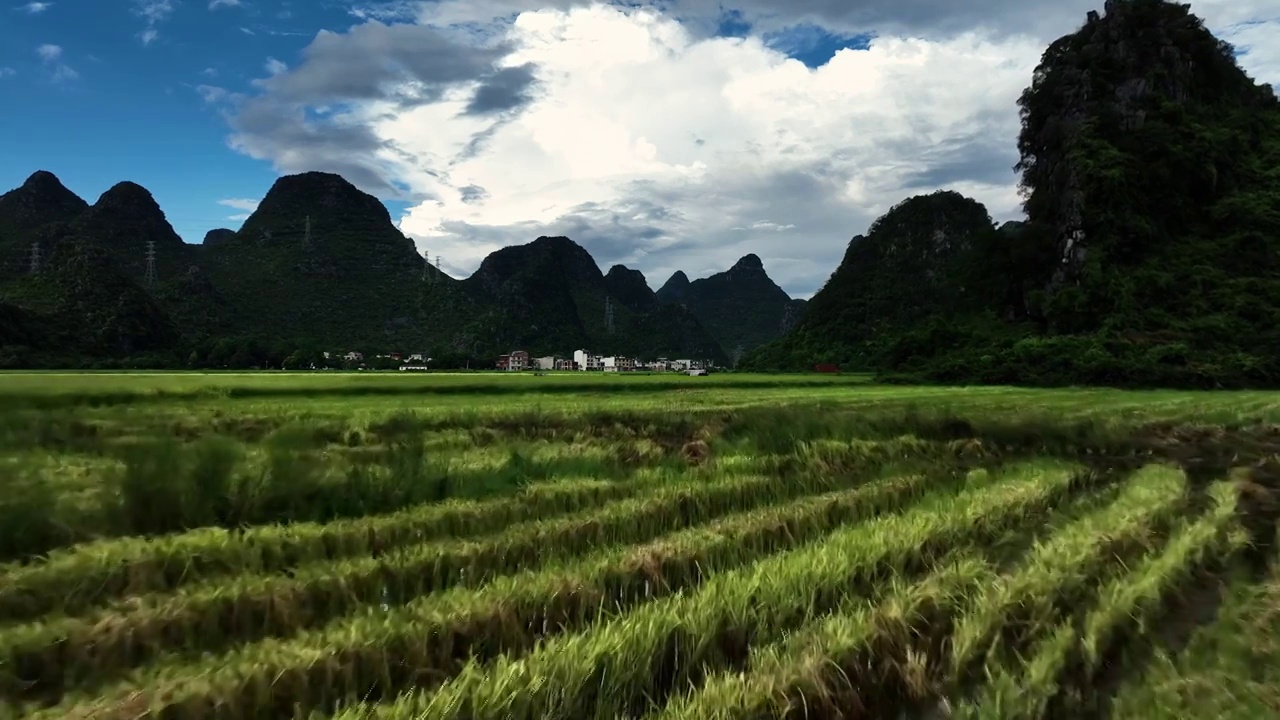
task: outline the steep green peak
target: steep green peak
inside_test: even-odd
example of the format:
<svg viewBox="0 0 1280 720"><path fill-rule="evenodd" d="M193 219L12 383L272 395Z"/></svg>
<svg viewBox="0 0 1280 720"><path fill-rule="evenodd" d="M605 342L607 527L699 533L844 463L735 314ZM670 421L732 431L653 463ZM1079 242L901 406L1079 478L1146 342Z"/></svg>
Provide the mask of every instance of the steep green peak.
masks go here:
<svg viewBox="0 0 1280 720"><path fill-rule="evenodd" d="M164 246L176 246L184 244L170 224L161 208L147 189L133 182L125 181L116 184L103 193L95 204L76 220L77 233L91 241L118 248L139 246L147 240L153 240Z"/></svg>
<svg viewBox="0 0 1280 720"><path fill-rule="evenodd" d="M38 170L30 175L24 182L21 188L25 191L44 194L70 196L83 203L85 202L66 188L54 173L44 170Z"/></svg>
<svg viewBox="0 0 1280 720"><path fill-rule="evenodd" d="M224 228L218 228L208 231L205 235L202 242L203 246L211 247L219 244L234 238L236 234L235 231Z"/></svg>
<svg viewBox="0 0 1280 720"><path fill-rule="evenodd" d="M48 223L71 221L88 207L87 203L64 186L53 173L42 170L34 173L20 186L0 196L0 231L8 229L21 233L28 232Z"/></svg>
<svg viewBox="0 0 1280 720"><path fill-rule="evenodd" d="M520 277L538 278L538 283L560 285L565 283L577 286L589 285L600 286L604 277L595 261L586 249L566 236L540 236L530 243L504 247L488 255L472 277L476 284L488 287Z"/></svg>
<svg viewBox="0 0 1280 720"><path fill-rule="evenodd" d="M101 195L94 205L95 208L113 208L126 209L132 212L163 213L150 191L138 184L130 181L123 181L114 185Z"/></svg>
<svg viewBox="0 0 1280 720"><path fill-rule="evenodd" d="M930 241L941 250L947 243L948 239L978 231L993 229L993 222L986 208L979 202L954 191L941 190L928 194L914 196L900 202L874 221L867 233L867 240L895 244Z"/></svg>
<svg viewBox="0 0 1280 720"><path fill-rule="evenodd" d="M657 298L662 302L678 302L682 301L687 297L691 283L687 275L682 271L675 271L670 277L656 293Z"/></svg>
<svg viewBox="0 0 1280 720"><path fill-rule="evenodd" d="M633 309L639 310L653 306L656 301L655 293L649 286L645 277L641 271L634 269L630 269L620 264L614 264L605 277L606 291L624 304Z"/></svg>
<svg viewBox="0 0 1280 720"><path fill-rule="evenodd" d="M314 224L323 218L327 225L355 223L366 224L372 222L394 227L386 207L375 197L360 190L340 175L324 172L313 171L283 176L277 179L246 222L246 227L261 225L268 226L283 223L304 222L309 216Z"/></svg>
<svg viewBox="0 0 1280 720"><path fill-rule="evenodd" d="M739 259L729 270L736 272L763 272L764 268L763 263L760 257L754 253L750 253Z"/></svg>

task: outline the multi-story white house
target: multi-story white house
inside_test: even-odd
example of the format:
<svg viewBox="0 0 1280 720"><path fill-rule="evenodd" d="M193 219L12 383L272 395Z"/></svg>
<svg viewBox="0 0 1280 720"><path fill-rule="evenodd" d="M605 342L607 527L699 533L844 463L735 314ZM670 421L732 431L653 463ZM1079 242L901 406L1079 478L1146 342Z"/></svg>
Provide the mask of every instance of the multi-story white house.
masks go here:
<svg viewBox="0 0 1280 720"><path fill-rule="evenodd" d="M601 370L603 366L601 357L597 355L592 354L585 350L575 350L573 358L575 369L581 371L597 371Z"/></svg>
<svg viewBox="0 0 1280 720"><path fill-rule="evenodd" d="M635 369L635 359L621 356L612 356L601 358L602 369L607 372L630 371Z"/></svg>

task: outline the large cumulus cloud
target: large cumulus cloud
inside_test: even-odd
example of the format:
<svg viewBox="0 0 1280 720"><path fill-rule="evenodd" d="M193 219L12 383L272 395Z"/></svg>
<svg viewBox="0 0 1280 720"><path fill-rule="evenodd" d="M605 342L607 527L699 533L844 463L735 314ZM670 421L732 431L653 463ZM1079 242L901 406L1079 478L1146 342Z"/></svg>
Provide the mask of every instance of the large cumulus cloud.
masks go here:
<svg viewBox="0 0 1280 720"><path fill-rule="evenodd" d="M1019 124L1015 102L1048 40L1075 28L1095 2L891 0L799 0L786 4L749 0L735 3L747 37L715 37L724 8L719 0L669 0L632 7L557 0L443 0L427 3L375 3L355 9L363 22L345 33L321 33L294 67L263 78L232 114L233 146L284 171L333 170L383 198L412 201L400 226L454 274L469 273L489 251L544 234L566 234L585 245L604 268L618 261L642 269L655 286L677 268L696 276L726 268L748 251L761 256L771 274L792 294L807 296L826 279L850 237L904 196L947 187L978 197L998 220L1018 215L1014 142ZM1264 22L1276 0L1208 1L1193 8L1244 51L1242 62L1262 80L1275 80L1278 60L1262 39L1277 26ZM860 50L842 50L815 67L805 67L768 39L804 23L834 34L871 34Z"/></svg>

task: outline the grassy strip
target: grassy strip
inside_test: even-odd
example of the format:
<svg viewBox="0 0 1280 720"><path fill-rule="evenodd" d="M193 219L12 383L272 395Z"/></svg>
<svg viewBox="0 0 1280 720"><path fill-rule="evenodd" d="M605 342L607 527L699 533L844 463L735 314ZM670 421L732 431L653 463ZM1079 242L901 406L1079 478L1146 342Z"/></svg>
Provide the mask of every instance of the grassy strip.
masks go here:
<svg viewBox="0 0 1280 720"><path fill-rule="evenodd" d="M387 515L325 523L306 523L258 527L237 531L213 528L157 538L124 538L90 543L54 552L44 562L0 569L0 618L23 620L54 612L73 614L118 597L171 590L185 583L239 574L280 572L303 564L355 556L379 556L403 546L439 538L475 535L496 531L516 522L562 515L635 495L655 485L651 478L625 482L569 481L533 485L509 497L484 501L451 501L412 508Z"/></svg>
<svg viewBox="0 0 1280 720"><path fill-rule="evenodd" d="M1236 512L1236 491L1231 483L1218 482L1208 490L1216 504L1209 513L1175 533L1162 553L1148 555L1130 574L1114 579L1099 589L1097 603L1081 618L1064 621L1042 642L1021 669L1008 662L989 668L989 681L976 695L957 704L955 715L960 718L1012 718L1043 717L1050 712L1071 717L1091 716L1090 688L1105 667L1111 653L1129 637L1143 632L1148 624L1156 620L1170 597L1200 569L1238 554L1250 543Z"/></svg>
<svg viewBox="0 0 1280 720"><path fill-rule="evenodd" d="M51 719L82 711L91 717L128 718L138 701L161 717L246 717L258 712L291 715L294 703L313 708L404 687L434 685L456 672L470 658L524 651L543 636L626 612L633 603L700 583L705 573L735 566L821 536L838 525L892 510L903 501L904 487L914 480L896 479L861 488L727 517L710 525L682 531L645 546L608 549L571 565L504 577L478 590L458 589L420 599L399 610L367 612L285 642L272 639L197 662L157 663L99 697L83 691L47 713Z"/></svg>
<svg viewBox="0 0 1280 720"><path fill-rule="evenodd" d="M755 566L714 576L696 593L679 595L641 607L633 613L580 634L553 638L524 658L500 657L491 668L474 661L436 693L407 695L386 706L360 706L338 717L433 718L570 719L632 717L662 703L666 694L699 681L708 672L743 664L753 643L769 642L788 629L857 600L888 578L920 572L946 554L977 546L1013 525L1021 525L1047 512L1078 485L1072 474L1061 470L1012 476L954 497L932 499L904 514L883 517L852 528L841 528L822 542L763 560Z"/></svg>
<svg viewBox="0 0 1280 720"><path fill-rule="evenodd" d="M1160 538L1184 511L1187 504L1187 480L1181 470L1161 465L1148 465L1134 474L1114 503L1046 539L1032 550L1022 571L985 590L975 604L975 610L959 621L953 635L946 684L955 687L982 674L984 659L1015 651L1058 620L1063 610L1087 601L1099 577L1119 559L1159 546Z"/></svg>
<svg viewBox="0 0 1280 720"><path fill-rule="evenodd" d="M1170 720L1195 717L1246 720L1280 716L1280 557L1276 557L1269 579L1258 585L1246 572L1239 572L1231 584L1225 601L1214 624L1198 629L1181 653L1176 658L1161 649L1144 675L1125 684L1116 696L1111 716L1119 719Z"/></svg>
<svg viewBox="0 0 1280 720"><path fill-rule="evenodd" d="M98 613L15 627L0 633L0 695L57 700L67 686L97 681L153 658L170 648L183 651L212 650L269 636L286 637L371 604L400 605L425 594L454 585L476 586L501 575L537 567L550 560L571 557L602 545L643 542L686 526L704 523L723 515L783 501L823 490L865 482L863 476L813 476L781 482L773 478L747 477L712 483L681 484L580 515L516 525L504 533L480 540L447 541L413 546L393 555L332 563L317 563L298 568L292 576L255 575L183 588L178 594L134 598ZM929 480L917 474L883 485L886 504L900 504L924 493Z"/></svg>
<svg viewBox="0 0 1280 720"><path fill-rule="evenodd" d="M699 690L671 702L654 720L721 720L763 717L892 717L908 706L932 695L932 678L942 666L943 643L956 627L949 644L958 652L956 667L1010 624L1031 621L1042 605L1053 603L1063 582L1083 587L1103 570L1113 546L1147 539L1152 526L1177 509L1184 497L1185 477L1167 468L1149 468L1134 475L1112 503L1070 523L1035 545L1016 571L1006 577L969 571L943 576L950 582L901 587L876 607L866 606L813 624L787 640L752 653L749 673L718 674ZM966 607L970 609L957 627L954 620ZM968 580L984 577L977 585Z"/></svg>

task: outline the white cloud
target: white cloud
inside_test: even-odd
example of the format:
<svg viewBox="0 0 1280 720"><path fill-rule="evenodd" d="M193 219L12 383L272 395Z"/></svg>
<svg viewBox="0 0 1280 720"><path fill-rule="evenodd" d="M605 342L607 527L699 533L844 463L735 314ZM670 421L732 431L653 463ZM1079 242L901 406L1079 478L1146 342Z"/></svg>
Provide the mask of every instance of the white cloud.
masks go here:
<svg viewBox="0 0 1280 720"><path fill-rule="evenodd" d="M207 67L200 73L205 76L212 78L217 76L218 72L215 68L211 67Z"/></svg>
<svg viewBox="0 0 1280 720"><path fill-rule="evenodd" d="M63 50L60 46L52 44L42 44L36 48L36 53L51 74L51 78L55 83L77 79L80 75L76 70L62 61Z"/></svg>
<svg viewBox="0 0 1280 720"><path fill-rule="evenodd" d="M45 12L55 4L51 2L30 2L19 7L28 14L33 15L39 14Z"/></svg>
<svg viewBox="0 0 1280 720"><path fill-rule="evenodd" d="M508 40L515 50L500 62L508 68L532 64L534 80L526 103L495 114L469 113L479 81L454 82L437 101L412 104L393 91L325 102L329 136L310 120L289 126L264 120L270 109L291 108L283 80L313 78L323 68L304 59L294 70L272 70L252 130L241 125L232 145L287 172L337 168L338 148L345 141L367 175L347 177L371 190L374 175L419 200L400 220L401 228L456 275L470 273L487 253L505 245L527 242L539 234L565 234L584 244L604 267L618 261L643 270L655 287L677 268L694 277L725 269L748 251L761 256L771 276L791 292L806 296L824 281L838 262L848 240L900 199L941 188L953 189L983 201L997 220L1020 216L1015 172L1019 97L1051 36L963 30L926 38L883 33L864 51L841 51L819 68L810 68L755 39L709 38L656 11L599 6L524 11L495 38L493 30L459 26L514 14L523 0L389 4L357 10L368 18L420 11L419 21L451 26L461 37ZM1264 80L1277 80L1276 54L1252 25L1240 25L1233 36L1251 41L1243 63ZM1213 28L1241 22L1241 5L1207 0L1205 15ZM348 67L377 66L374 47L351 49L368 54ZM1074 31L1090 3L1050 35ZM323 155L318 149L321 136L332 141ZM1243 0L1260 8L1274 0ZM424 30L421 43L439 42Z"/></svg>
<svg viewBox="0 0 1280 720"><path fill-rule="evenodd" d="M288 67L285 63L273 57L268 57L268 58L264 66L267 72L271 75L278 75L288 70Z"/></svg>
<svg viewBox="0 0 1280 720"><path fill-rule="evenodd" d="M16 70L11 67L3 66L5 67L0 67L0 78L8 77L16 75Z"/></svg>
<svg viewBox="0 0 1280 720"><path fill-rule="evenodd" d="M208 7L209 10L214 10L220 7L237 7L241 5L241 0L210 0Z"/></svg>
<svg viewBox="0 0 1280 720"><path fill-rule="evenodd" d="M212 104L217 103L229 97L228 91L224 88L202 84L196 86L195 89L205 103Z"/></svg>
<svg viewBox="0 0 1280 720"><path fill-rule="evenodd" d="M842 52L814 71L754 40L694 39L676 22L655 14L596 8L521 14L512 34L521 49L508 62L537 62L541 98L512 120L458 117L464 98L378 118L390 108L369 108L364 112L377 135L409 159L395 165L398 179L439 198L413 207L400 223L405 231L442 254L457 270L468 271L497 246L533 239L527 223L574 236L573 221L587 205L590 223L607 220L651 231L644 246L612 247L613 258L586 243L602 263L623 262L645 270L655 285L677 268L698 275L725 269L739 256L755 251L783 286L803 294L813 290L838 262L848 238L905 195L934 188L903 189L926 155L952 143L962 156L975 138L992 135L1010 149L1004 167L1011 165L1018 122L1014 103L1041 51L1039 44L1015 39L998 45L971 34L940 43L883 37L864 52ZM1017 211L1011 169L990 180L958 184L1004 217ZM661 216L602 218L596 208L622 207L639 200L662 211ZM474 135L493 130L484 148L469 158L466 149ZM464 203L460 187L483 187L487 199Z"/></svg>
<svg viewBox="0 0 1280 720"><path fill-rule="evenodd" d="M134 13L145 21L146 25L139 37L144 46L148 46L159 37L158 25L168 19L174 10L173 0L133 0Z"/></svg>
<svg viewBox="0 0 1280 720"><path fill-rule="evenodd" d="M227 216L226 220L241 221L247 219L252 212L256 210L260 200L241 198L227 198L218 200L218 204L238 210L242 212Z"/></svg>

